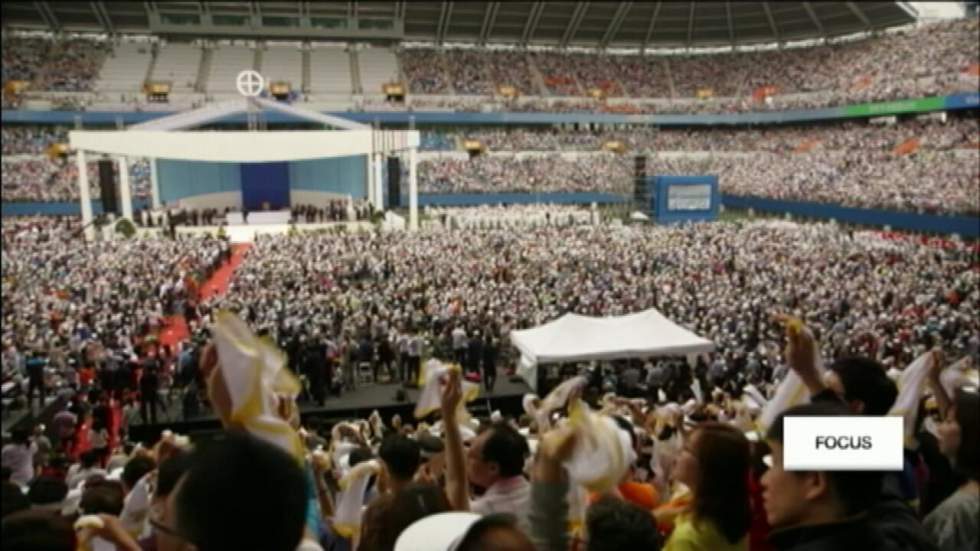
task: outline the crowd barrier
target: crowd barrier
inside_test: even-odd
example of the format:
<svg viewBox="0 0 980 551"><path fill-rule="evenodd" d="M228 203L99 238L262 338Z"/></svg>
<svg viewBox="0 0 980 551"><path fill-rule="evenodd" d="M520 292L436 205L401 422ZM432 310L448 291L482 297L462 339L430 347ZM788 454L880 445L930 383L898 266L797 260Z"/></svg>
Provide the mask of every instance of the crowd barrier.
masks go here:
<svg viewBox="0 0 980 551"><path fill-rule="evenodd" d="M583 192L554 192L550 193L521 193L423 194L419 194L419 206L449 207L468 206L521 205L538 203L547 204L577 204L588 205L592 203L605 204L614 204L627 202L627 198L621 195L605 193ZM403 196L401 205L408 205L408 196Z"/></svg>
<svg viewBox="0 0 980 551"><path fill-rule="evenodd" d="M897 230L942 234L958 234L963 237L973 239L980 238L980 217L921 214L873 209L850 208L835 205L806 202L785 201L762 198L722 195L722 204L728 209L751 209L758 211L785 214L802 217L828 220L832 219L842 223L860 225L883 227L887 226Z"/></svg>
<svg viewBox="0 0 980 551"><path fill-rule="evenodd" d="M28 216L40 215L47 216L81 216L81 206L79 201L65 202L36 202L24 201L9 202L5 201L0 204L3 217ZM147 208L150 203L150 199L138 197L133 199L133 212ZM93 214L98 215L103 212L101 200L92 200Z"/></svg>
<svg viewBox="0 0 980 551"><path fill-rule="evenodd" d="M403 125L412 122L423 125L517 125L590 123L603 124L640 124L674 126L763 124L778 124L860 117L872 117L949 110L980 108L980 92L968 92L944 96L919 98L818 109L707 114L609 114L592 112L552 113L498 112L486 113L456 112L397 111L331 112L327 114L359 122ZM120 123L131 125L174 114L177 112L137 112L131 111L111 112L3 110L2 116L3 123L115 126ZM291 116L273 112L264 114L267 124L273 125L296 122ZM222 119L218 124L246 124L247 116L243 114Z"/></svg>
<svg viewBox="0 0 980 551"><path fill-rule="evenodd" d="M756 211L828 220L833 219L841 223L892 228L898 230L943 234L957 234L965 238L980 239L980 217L937 215L843 207L835 205L806 202L798 202L728 195L722 195L721 204L729 209L752 209ZM604 193L556 193L444 194L419 194L419 206L451 207L536 204L621 204L630 201L626 196ZM80 215L80 206L78 202L2 202L2 217L38 215L54 216L59 215ZM150 201L137 197L134 201L134 210L145 208ZM101 201L93 200L93 210L96 215L102 212ZM409 204L405 196L403 205Z"/></svg>

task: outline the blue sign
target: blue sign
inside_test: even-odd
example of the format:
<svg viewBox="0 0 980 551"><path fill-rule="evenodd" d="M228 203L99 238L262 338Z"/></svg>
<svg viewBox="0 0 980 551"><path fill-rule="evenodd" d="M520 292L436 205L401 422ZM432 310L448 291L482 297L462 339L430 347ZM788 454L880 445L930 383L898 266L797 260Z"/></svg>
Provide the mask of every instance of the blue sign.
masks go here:
<svg viewBox="0 0 980 551"><path fill-rule="evenodd" d="M685 222L713 221L718 218L720 196L717 176L712 175L690 176L675 176L660 175L647 178L647 185L651 193L651 211L656 222L667 224Z"/></svg>

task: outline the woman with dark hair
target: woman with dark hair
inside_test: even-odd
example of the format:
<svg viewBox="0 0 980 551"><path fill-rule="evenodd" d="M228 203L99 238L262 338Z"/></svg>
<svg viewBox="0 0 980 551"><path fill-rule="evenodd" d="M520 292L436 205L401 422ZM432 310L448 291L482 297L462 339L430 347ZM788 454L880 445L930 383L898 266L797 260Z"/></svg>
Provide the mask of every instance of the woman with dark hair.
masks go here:
<svg viewBox="0 0 980 551"><path fill-rule="evenodd" d="M942 550L977 549L980 544L980 464L980 394L973 388L969 390L958 389L953 402L945 410L944 419L937 429L940 450L950 460L953 468L967 480L923 520L926 529L934 538ZM942 405L949 402L942 393L942 389L933 385L937 400Z"/></svg>
<svg viewBox="0 0 980 551"><path fill-rule="evenodd" d="M675 467L675 479L689 487L692 497L690 504L677 518L673 532L664 547L664 551L748 551L748 530L751 520L748 484L750 461L749 442L741 432L728 425L715 422L702 423L686 440Z"/></svg>
<svg viewBox="0 0 980 551"><path fill-rule="evenodd" d="M411 483L403 488L400 492L384 495L376 500L365 515L361 539L357 551L392 551L399 535L414 522L427 516L452 510L441 487L435 485Z"/></svg>

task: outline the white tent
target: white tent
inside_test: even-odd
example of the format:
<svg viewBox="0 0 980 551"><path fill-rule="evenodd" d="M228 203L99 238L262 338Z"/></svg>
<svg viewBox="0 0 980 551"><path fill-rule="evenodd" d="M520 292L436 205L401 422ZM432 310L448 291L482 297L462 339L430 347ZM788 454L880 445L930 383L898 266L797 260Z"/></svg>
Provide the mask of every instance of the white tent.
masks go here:
<svg viewBox="0 0 980 551"><path fill-rule="evenodd" d="M542 363L554 363L653 357L657 356L698 354L713 351L713 343L672 322L654 308L618 317L597 318L573 314L567 314L553 321L534 328L510 332L511 343L520 350L522 357L519 371L524 379L535 389L537 384L537 364Z"/></svg>

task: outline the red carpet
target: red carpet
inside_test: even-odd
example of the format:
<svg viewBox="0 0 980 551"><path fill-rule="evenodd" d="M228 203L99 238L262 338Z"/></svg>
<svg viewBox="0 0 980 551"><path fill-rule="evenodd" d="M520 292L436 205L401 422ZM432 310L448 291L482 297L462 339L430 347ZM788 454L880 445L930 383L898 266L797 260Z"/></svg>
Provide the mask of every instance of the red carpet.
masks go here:
<svg viewBox="0 0 980 551"><path fill-rule="evenodd" d="M159 334L159 342L163 345L167 345L173 350L175 345L189 337L189 332L188 327L183 315L171 316L165 319L163 327Z"/></svg>
<svg viewBox="0 0 980 551"><path fill-rule="evenodd" d="M199 300L204 301L226 292L236 268L243 262L245 255L251 244L238 244L233 246L230 261L221 266L199 289ZM167 318L159 335L159 343L169 345L172 350L176 344L186 339L190 336L186 321L182 315L175 315Z"/></svg>
<svg viewBox="0 0 980 551"><path fill-rule="evenodd" d="M226 292L234 272L242 262L247 251L252 246L249 244L237 244L232 246L232 254L229 262L224 265L215 272L210 279L201 286L199 293L199 297L202 302L206 301L215 296Z"/></svg>

